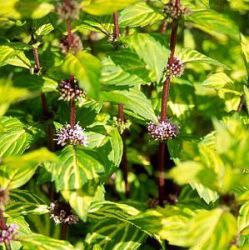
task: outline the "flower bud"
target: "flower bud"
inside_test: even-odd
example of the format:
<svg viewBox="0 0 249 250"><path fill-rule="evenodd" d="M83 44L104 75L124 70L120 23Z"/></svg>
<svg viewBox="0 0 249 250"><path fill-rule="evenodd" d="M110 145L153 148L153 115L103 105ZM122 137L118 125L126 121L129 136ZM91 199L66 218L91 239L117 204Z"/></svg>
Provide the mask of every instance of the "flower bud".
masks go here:
<svg viewBox="0 0 249 250"><path fill-rule="evenodd" d="M58 14L62 20L74 19L78 19L79 18L80 10L80 5L77 1L73 0L67 0L69 1L64 1L64 2L58 5L56 10Z"/></svg>
<svg viewBox="0 0 249 250"><path fill-rule="evenodd" d="M165 4L164 8L164 12L169 20L170 18L171 22L172 20L180 18L184 15L189 13L189 10L185 7L181 6L181 4L177 4L175 0L172 0L168 2L170 3Z"/></svg>
<svg viewBox="0 0 249 250"><path fill-rule="evenodd" d="M173 58L173 62L168 64L167 67L167 75L171 77L178 77L182 76L182 75L184 71L184 65L179 58L175 57Z"/></svg>
<svg viewBox="0 0 249 250"><path fill-rule="evenodd" d="M76 100L74 101L79 101L83 98L85 97L85 92L79 87L78 82L77 80L62 80L59 85L58 90L59 88L60 95L59 99L62 100L67 101Z"/></svg>

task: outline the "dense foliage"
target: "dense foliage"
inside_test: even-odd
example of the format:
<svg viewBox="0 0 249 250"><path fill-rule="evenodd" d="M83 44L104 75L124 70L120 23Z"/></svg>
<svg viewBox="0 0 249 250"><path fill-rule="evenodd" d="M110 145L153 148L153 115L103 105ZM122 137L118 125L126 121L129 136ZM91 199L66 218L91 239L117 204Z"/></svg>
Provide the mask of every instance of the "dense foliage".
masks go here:
<svg viewBox="0 0 249 250"><path fill-rule="evenodd" d="M225 1L199 0L60 0L0 0L0 249L81 250L189 249L196 250L224 250L249 249L249 116L249 59L248 0Z"/></svg>

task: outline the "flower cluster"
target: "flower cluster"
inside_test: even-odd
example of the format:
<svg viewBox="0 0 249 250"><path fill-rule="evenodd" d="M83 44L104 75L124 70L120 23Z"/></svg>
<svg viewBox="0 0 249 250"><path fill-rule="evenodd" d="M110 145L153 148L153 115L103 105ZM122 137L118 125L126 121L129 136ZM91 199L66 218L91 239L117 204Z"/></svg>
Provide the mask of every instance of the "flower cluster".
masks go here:
<svg viewBox="0 0 249 250"><path fill-rule="evenodd" d="M50 214L50 218L52 218L56 224L62 224L60 223L69 224L75 224L77 223L79 219L76 215L72 214L71 207L67 204L63 202L59 202L57 201L55 202L50 204L49 210Z"/></svg>
<svg viewBox="0 0 249 250"><path fill-rule="evenodd" d="M114 116L113 120L114 125L118 130L120 133L121 134L123 134L125 130L128 130L130 128L131 124L132 123L128 120L126 120L124 121L119 118L115 117Z"/></svg>
<svg viewBox="0 0 249 250"><path fill-rule="evenodd" d="M72 19L77 19L79 18L80 10L80 6L78 2L74 0L67 0L69 1L65 1L57 6L57 12L61 19L65 20Z"/></svg>
<svg viewBox="0 0 249 250"><path fill-rule="evenodd" d="M188 13L190 11L185 7L184 7L179 4L177 4L175 0L172 0L168 2L170 3L165 4L164 8L164 12L169 19L172 20L177 19Z"/></svg>
<svg viewBox="0 0 249 250"><path fill-rule="evenodd" d="M14 239L16 234L17 234L17 230L18 228L16 224L12 224L8 225L6 229L2 230L0 230L0 243L3 243L8 242Z"/></svg>
<svg viewBox="0 0 249 250"><path fill-rule="evenodd" d="M179 133L179 127L168 120L167 121L163 121L156 123L150 122L147 127L148 132L151 137L155 140L160 141L164 141L166 140L175 138Z"/></svg>
<svg viewBox="0 0 249 250"><path fill-rule="evenodd" d="M79 124L75 124L72 128L70 124L67 124L61 128L56 135L58 137L54 140L56 140L58 145L65 146L66 144L77 145L82 145L86 146L87 142L87 139L83 129Z"/></svg>
<svg viewBox="0 0 249 250"><path fill-rule="evenodd" d="M79 36L73 33L71 35L71 41L69 42L68 36L64 36L60 41L60 48L62 53L67 54L69 52L73 52L71 53L75 54L83 49L83 46L81 40Z"/></svg>
<svg viewBox="0 0 249 250"><path fill-rule="evenodd" d="M171 77L178 77L182 76L182 75L184 71L184 66L183 62L179 59L180 58L174 57L172 63L168 63L167 68L167 75L169 75Z"/></svg>
<svg viewBox="0 0 249 250"><path fill-rule="evenodd" d="M73 80L73 82L70 80L62 80L59 85L59 89L60 95L59 99L61 100L68 101L74 100L77 101L81 100L84 96L85 98L85 92L80 88L77 80Z"/></svg>

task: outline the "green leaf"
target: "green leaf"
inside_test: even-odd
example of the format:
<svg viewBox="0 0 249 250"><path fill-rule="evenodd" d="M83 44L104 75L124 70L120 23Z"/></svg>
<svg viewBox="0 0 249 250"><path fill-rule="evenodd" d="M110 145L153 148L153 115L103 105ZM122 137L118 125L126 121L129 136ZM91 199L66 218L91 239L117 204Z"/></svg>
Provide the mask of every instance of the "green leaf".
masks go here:
<svg viewBox="0 0 249 250"><path fill-rule="evenodd" d="M85 14L83 21L82 19L83 24L78 25L75 29L84 34L85 30L88 30L97 32L101 32L107 36L111 36L113 32L113 26L114 28L113 20L112 16L95 16Z"/></svg>
<svg viewBox="0 0 249 250"><path fill-rule="evenodd" d="M237 232L236 227L236 221L233 215L228 212L223 210L219 208L211 210L200 210L192 211L188 209L184 208L180 209L176 207L170 207L168 206L163 209L158 210L159 213L161 213L161 222L162 226L159 230L159 234L162 239L168 240L171 245L186 247L190 247L190 249L197 250L211 250L216 249L223 250L227 250L231 242L235 237Z"/></svg>
<svg viewBox="0 0 249 250"><path fill-rule="evenodd" d="M46 161L56 161L57 159L56 155L45 148L42 148L34 151L32 151L21 156L12 156L4 159L2 163L7 165L11 168L15 168L22 167L29 164L35 164Z"/></svg>
<svg viewBox="0 0 249 250"><path fill-rule="evenodd" d="M67 201L68 201L70 205L81 219L85 222L88 214L88 212L90 207L93 202L102 201L104 201L104 190L103 186L98 186L96 190L91 190L91 187L89 190L85 190L67 191L62 191L63 198Z"/></svg>
<svg viewBox="0 0 249 250"><path fill-rule="evenodd" d="M141 245L143 241L147 238L145 233L139 230L134 226L123 221L119 221L113 218L109 219L103 219L95 224L92 228L92 233L88 235L86 239L86 243L87 243L91 246L97 243L103 250L116 249L125 249L134 250L138 249Z"/></svg>
<svg viewBox="0 0 249 250"><path fill-rule="evenodd" d="M107 15L122 9L130 5L139 1L140 0L116 0L114 1L110 0L86 0L82 2L81 5L84 11L93 15Z"/></svg>
<svg viewBox="0 0 249 250"><path fill-rule="evenodd" d="M1 1L0 4L0 16L2 17L6 17L11 19L30 18L36 19L44 17L54 9L54 5L45 2L41 2L30 0L9 0L7 1Z"/></svg>
<svg viewBox="0 0 249 250"><path fill-rule="evenodd" d="M149 232L143 229L141 221L135 220L134 216L139 214L139 211L131 206L123 204L104 201L106 202L98 202L92 205L89 211L89 219L93 220L94 223L91 231L92 233L87 236L86 241L90 246L97 243L105 250L114 249L129 249L133 250L137 249L141 244L148 236L153 236Z"/></svg>
<svg viewBox="0 0 249 250"><path fill-rule="evenodd" d="M151 71L150 78L152 81L156 81L159 82L162 77L163 72L165 68L169 54L169 50L154 38L148 34L137 33L137 34L131 36L126 39L126 41L129 47L135 51L139 57L140 58L144 61L146 65L146 69L150 70Z"/></svg>
<svg viewBox="0 0 249 250"><path fill-rule="evenodd" d="M247 76L249 80L249 39L241 34L240 39L241 37L241 46L244 58L245 65L247 72Z"/></svg>
<svg viewBox="0 0 249 250"><path fill-rule="evenodd" d="M111 59L115 64L116 65L120 66L123 70L131 75L135 75L140 78L143 79L143 82L150 82L150 78L149 77L150 71L147 70L146 67L145 63L133 52L129 49L118 49L120 50L110 53L109 54L109 55Z"/></svg>
<svg viewBox="0 0 249 250"><path fill-rule="evenodd" d="M214 124L215 128L214 143L212 139L211 145L208 140L203 140L196 145L196 150L186 157L185 161L179 162L177 163L177 167L172 169L169 173L169 176L173 178L180 184L199 183L215 191L222 193L226 193L243 188L248 188L247 175L245 174L248 170L248 160L247 151L245 148L249 147L248 143L249 137L248 131L236 116L221 122L215 121ZM180 174L184 172L184 176Z"/></svg>
<svg viewBox="0 0 249 250"><path fill-rule="evenodd" d="M203 167L203 165L199 163L192 161L185 161L187 162L180 163L174 168L170 171L168 175L169 177L174 179L180 185L192 183L201 183L210 188L214 189L216 178L216 176L214 170ZM180 174L182 173L186 173L184 175Z"/></svg>
<svg viewBox="0 0 249 250"><path fill-rule="evenodd" d="M177 56L184 64L189 63L205 63L216 66L222 67L226 69L230 69L227 66L221 63L216 60L206 56L197 51L190 48L182 48L177 54Z"/></svg>
<svg viewBox="0 0 249 250"><path fill-rule="evenodd" d="M33 250L37 249L42 250L73 250L74 248L71 244L66 241L59 240L51 238L50 237L39 234L37 234L31 233L33 234L22 235L18 236L18 239L22 244L25 250Z"/></svg>
<svg viewBox="0 0 249 250"><path fill-rule="evenodd" d="M131 90L115 90L108 92L102 92L102 97L104 101L106 101L113 102L118 104L121 103L125 105L125 108L133 112L140 117L144 118L146 120L155 121L156 123L157 119L150 102L143 93L139 91L134 89L129 89Z"/></svg>
<svg viewBox="0 0 249 250"><path fill-rule="evenodd" d="M2 117L0 120L0 157L4 157L3 158L14 155L19 155L23 153L24 151L30 147L32 139L32 137L29 131L25 128L24 124L20 122L17 118L7 117Z"/></svg>
<svg viewBox="0 0 249 250"><path fill-rule="evenodd" d="M241 88L242 87L237 84L229 77L228 77L225 73L221 72L220 73L216 73L209 76L208 77L201 85L202 87L209 88L212 92L214 89L219 97L219 98L223 99L226 107L226 110L229 112L235 110L237 110L240 102L241 96ZM198 90L198 85L197 88Z"/></svg>
<svg viewBox="0 0 249 250"><path fill-rule="evenodd" d="M74 75L77 80L79 80L79 83L82 88L86 90L88 96L92 97L93 98L98 99L99 96L100 86L99 82L101 67L99 60L97 58L86 52L78 52L76 55L70 54L67 55L63 64L62 68L64 72L70 75Z"/></svg>
<svg viewBox="0 0 249 250"><path fill-rule="evenodd" d="M218 90L219 89L224 89L224 87L228 87L226 88L231 89L233 88L234 81L224 73L222 72L218 72L220 73L216 73L209 76L207 78L201 85L210 88L214 88Z"/></svg>
<svg viewBox="0 0 249 250"><path fill-rule="evenodd" d="M247 110L248 114L249 112L249 90L245 85L244 88L245 98Z"/></svg>
<svg viewBox="0 0 249 250"><path fill-rule="evenodd" d="M233 215L228 212L222 209L218 208L210 211L200 210L195 217L191 220L186 229L188 233L188 242L185 246L192 246L191 250L192 249L205 250L211 250L216 249L223 250L227 250L231 242L237 234L236 225L236 221Z"/></svg>
<svg viewBox="0 0 249 250"><path fill-rule="evenodd" d="M23 51L19 50L20 49L13 48L12 44L3 44L5 45L0 45L0 67L4 66L8 64L15 66L21 67L29 69L31 66L31 64L29 60L25 55Z"/></svg>
<svg viewBox="0 0 249 250"><path fill-rule="evenodd" d="M165 239L172 245L181 246L185 246L186 242L188 239L188 230L187 226L190 221L194 215L195 212L187 208L180 208L173 206L165 206L165 208L157 208L157 210L150 210L147 212L145 212L145 217L149 218L145 222L142 218L142 223L148 223L147 228L150 224L150 230L160 236L160 239L165 240Z"/></svg>
<svg viewBox="0 0 249 250"><path fill-rule="evenodd" d="M48 23L46 24L45 24L41 26L35 31L35 35L38 36L43 36L47 35L52 31L54 30L54 26L53 28L52 24Z"/></svg>
<svg viewBox="0 0 249 250"><path fill-rule="evenodd" d="M193 189L197 189L196 190L199 195L207 204L214 203L219 197L218 193L208 188L201 184L197 183L192 183L191 186Z"/></svg>
<svg viewBox="0 0 249 250"><path fill-rule="evenodd" d="M51 161L55 161L56 159L55 155L44 148L45 149L39 149L23 155L21 156L12 156L8 158L5 158L0 167L0 178L2 187L6 189L14 189L19 187L23 185L30 180L30 179L34 174L39 164L43 162Z"/></svg>
<svg viewBox="0 0 249 250"><path fill-rule="evenodd" d="M48 207L43 200L42 200L36 195L29 192L31 191L25 190L16 190L11 192L10 197L10 201L6 207L5 208L5 213L9 216L13 217L17 217L21 215L34 214L38 214L38 215L46 213L48 213Z"/></svg>
<svg viewBox="0 0 249 250"><path fill-rule="evenodd" d="M30 98L36 96L36 94L29 91L28 89L24 88L18 88L11 86L10 81L1 79L0 88L0 117L5 114L11 104ZM4 81L4 84L1 83Z"/></svg>
<svg viewBox="0 0 249 250"><path fill-rule="evenodd" d="M137 75L135 75L130 72L125 71L121 66L117 64L109 57L102 59L102 65L101 78L100 80L102 84L107 85L127 86L137 86L141 84L147 84L148 82L147 80L146 82Z"/></svg>
<svg viewBox="0 0 249 250"><path fill-rule="evenodd" d="M224 15L221 14L213 10L209 9L203 9L201 10L192 12L192 14L185 17L185 20L189 21L192 23L193 27L197 28L207 33L215 36L215 37L225 40L227 35L228 36L238 41L239 39L239 33L238 28L234 22Z"/></svg>
<svg viewBox="0 0 249 250"><path fill-rule="evenodd" d="M55 181L57 190L76 190L80 189L84 187L96 187L100 180L100 175L104 173L105 169L103 165L90 155L86 150L81 147L75 147L70 145L64 148L59 154L59 159L58 163L53 166L52 174Z"/></svg>
<svg viewBox="0 0 249 250"><path fill-rule="evenodd" d="M119 23L121 27L128 27L126 26L133 27L143 27L148 25L152 25L157 22L163 19L163 15L162 15L158 13L152 8L147 4L144 2L140 2L138 3L130 6L121 11L119 17Z"/></svg>
<svg viewBox="0 0 249 250"><path fill-rule="evenodd" d="M239 211L238 222L238 228L239 232L243 235L248 235L249 229L249 203L248 201L242 205Z"/></svg>

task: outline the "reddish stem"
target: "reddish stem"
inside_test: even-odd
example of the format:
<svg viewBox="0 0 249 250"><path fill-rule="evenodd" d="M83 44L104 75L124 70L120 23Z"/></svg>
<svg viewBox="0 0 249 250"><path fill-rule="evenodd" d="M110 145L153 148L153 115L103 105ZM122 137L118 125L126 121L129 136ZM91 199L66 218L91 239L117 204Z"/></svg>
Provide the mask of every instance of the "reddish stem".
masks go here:
<svg viewBox="0 0 249 250"><path fill-rule="evenodd" d="M244 98L245 99L243 95L242 95L240 99L240 102L238 108L237 107L237 112L241 112L243 107L244 102Z"/></svg>
<svg viewBox="0 0 249 250"><path fill-rule="evenodd" d="M41 69L38 50L37 48L33 48L33 54L35 62L35 73L38 74L39 73Z"/></svg>
<svg viewBox="0 0 249 250"><path fill-rule="evenodd" d="M67 19L66 22L67 33L67 37L69 48L71 48L71 45L73 40L73 36L71 24L71 20L69 19ZM72 0L64 0L64 5L66 6L70 6L70 1Z"/></svg>
<svg viewBox="0 0 249 250"><path fill-rule="evenodd" d="M164 20L163 21L160 28L160 33L163 34L166 32L167 28L167 22L168 21Z"/></svg>
<svg viewBox="0 0 249 250"><path fill-rule="evenodd" d="M158 159L157 173L158 175L158 186L159 202L160 206L163 206L164 201L165 197L165 180L164 176L165 154L165 148L166 146L164 142L160 142L159 146ZM169 96L170 86L170 76L167 75L163 86L161 109L160 121L166 121L167 119L167 115L168 107L167 105ZM170 65L173 63L177 39L178 20L174 20L172 24L172 27L170 39L170 55L167 64ZM176 0L176 5L180 5L180 0Z"/></svg>
<svg viewBox="0 0 249 250"><path fill-rule="evenodd" d="M165 82L163 86L162 101L161 106L161 110L160 121L166 121L167 119L167 111L168 107L167 104L169 95L170 83L170 77L167 76Z"/></svg>
<svg viewBox="0 0 249 250"><path fill-rule="evenodd" d="M125 121L124 106L123 104L119 104L118 107L118 117L123 123Z"/></svg>
<svg viewBox="0 0 249 250"><path fill-rule="evenodd" d="M170 84L170 76L166 76L166 79L164 83L162 96L161 113L161 121L166 121L167 117L167 106L169 94ZM168 65L171 65L173 62L175 51L176 44L177 40L177 36L178 22L176 21L174 21L172 25L172 29L170 39L170 56L168 60Z"/></svg>
<svg viewBox="0 0 249 250"><path fill-rule="evenodd" d="M35 62L35 67L34 72L35 74L39 74L41 70L41 67L39 57L38 48L33 48L33 54ZM40 95L42 107L42 110L44 117L49 117L49 112L47 103L45 94L43 93L40 94Z"/></svg>
<svg viewBox="0 0 249 250"><path fill-rule="evenodd" d="M76 106L75 101L73 98L70 103L70 124L72 129L75 126L76 122ZM73 87L74 87L74 77L72 74L70 77L70 82Z"/></svg>
<svg viewBox="0 0 249 250"><path fill-rule="evenodd" d="M120 32L118 20L118 14L116 11L113 15L114 26L113 35L113 39L114 41L118 39L120 35Z"/></svg>
<svg viewBox="0 0 249 250"><path fill-rule="evenodd" d="M127 199L129 196L130 190L128 180L128 165L126 149L126 140L125 131L124 131L122 136L123 144L123 152L122 159L120 165L121 170L122 170L125 186L125 195ZM118 18L118 14L116 11L113 15L114 28L113 31L113 41L115 41L119 39L120 33ZM123 104L119 104L118 107L118 118L119 122L124 123L125 121L124 105Z"/></svg>
<svg viewBox="0 0 249 250"><path fill-rule="evenodd" d="M76 123L76 108L75 101L73 100L71 100L70 109L70 124L72 129L75 125Z"/></svg>
<svg viewBox="0 0 249 250"><path fill-rule="evenodd" d="M4 219L4 213L2 208L0 208L0 230L4 230L8 228L7 227Z"/></svg>
<svg viewBox="0 0 249 250"><path fill-rule="evenodd" d="M67 236L67 233L68 225L64 223L62 223L61 226L61 238L62 240L66 240Z"/></svg>
<svg viewBox="0 0 249 250"><path fill-rule="evenodd" d="M73 41L73 35L71 25L71 21L69 18L66 22L67 30L67 37L69 48L71 48L71 45Z"/></svg>

